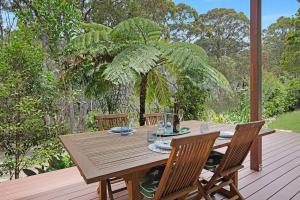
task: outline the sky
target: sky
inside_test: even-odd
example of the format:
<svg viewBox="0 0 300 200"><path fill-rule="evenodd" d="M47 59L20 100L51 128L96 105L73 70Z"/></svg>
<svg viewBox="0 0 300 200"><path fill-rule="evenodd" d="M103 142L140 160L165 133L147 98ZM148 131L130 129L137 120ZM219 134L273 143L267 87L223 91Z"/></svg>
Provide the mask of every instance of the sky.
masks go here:
<svg viewBox="0 0 300 200"><path fill-rule="evenodd" d="M262 27L267 28L271 24L275 22L281 16L289 17L294 15L300 7L299 1L295 0L262 0ZM250 14L250 0L173 0L177 3L184 3L194 8L201 14L202 14L214 8L232 8L239 12L244 12L249 18Z"/></svg>

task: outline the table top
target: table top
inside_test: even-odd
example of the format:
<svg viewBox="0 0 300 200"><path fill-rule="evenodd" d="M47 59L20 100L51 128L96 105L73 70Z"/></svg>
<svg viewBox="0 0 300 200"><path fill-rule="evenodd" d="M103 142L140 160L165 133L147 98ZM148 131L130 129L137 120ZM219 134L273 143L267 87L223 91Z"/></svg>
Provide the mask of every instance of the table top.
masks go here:
<svg viewBox="0 0 300 200"><path fill-rule="evenodd" d="M87 184L114 177L121 177L134 172L147 169L162 164L166 163L169 155L154 152L148 149L147 134L148 127L138 127L133 135L123 136L116 134L112 134L107 131L101 131L85 133L71 134L60 136L61 141L77 166ZM184 137L190 135L200 134L200 124L204 122L192 120L194 121L188 121L182 122L182 126L185 126L191 128L191 133L185 135L177 136L175 137ZM218 131L233 131L236 125L220 124L213 124L209 123L209 132ZM217 139L214 146L214 149L225 147L230 143L230 139ZM259 135L263 136L275 132L274 130L268 129L262 129Z"/></svg>

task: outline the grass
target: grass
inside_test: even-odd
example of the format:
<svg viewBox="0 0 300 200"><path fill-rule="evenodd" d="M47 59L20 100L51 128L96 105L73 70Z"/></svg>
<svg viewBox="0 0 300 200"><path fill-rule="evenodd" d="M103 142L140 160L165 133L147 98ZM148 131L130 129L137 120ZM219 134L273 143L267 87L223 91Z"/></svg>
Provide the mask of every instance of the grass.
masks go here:
<svg viewBox="0 0 300 200"><path fill-rule="evenodd" d="M291 130L291 131L300 133L300 110L296 110L296 111L291 112L280 115L269 125L270 128L286 130Z"/></svg>

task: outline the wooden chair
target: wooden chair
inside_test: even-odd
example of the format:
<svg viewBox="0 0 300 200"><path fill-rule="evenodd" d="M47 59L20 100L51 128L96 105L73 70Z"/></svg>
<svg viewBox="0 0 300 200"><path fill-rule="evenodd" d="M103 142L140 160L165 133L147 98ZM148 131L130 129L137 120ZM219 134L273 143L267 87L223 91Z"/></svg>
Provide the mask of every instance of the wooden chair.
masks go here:
<svg viewBox="0 0 300 200"><path fill-rule="evenodd" d="M166 166L163 172L159 183L154 184L153 191L151 198L155 200L164 200L183 199L188 196L188 194L197 189L197 181L200 174L213 147L215 140L219 136L219 132L215 132L202 135L192 136L181 138L174 138L171 143L172 149ZM143 192L142 183L141 184L141 193L147 197ZM152 191L148 189L147 191Z"/></svg>
<svg viewBox="0 0 300 200"><path fill-rule="evenodd" d="M146 126L151 126L157 124L157 122L164 119L164 113L147 113L149 114L144 114L145 122L146 122Z"/></svg>
<svg viewBox="0 0 300 200"><path fill-rule="evenodd" d="M234 135L228 148L220 161L216 164L217 166L214 171L214 174L209 181L205 180L198 180L199 199L203 196L207 200L211 200L210 195L218 192L231 199L244 199L238 190L237 186L238 180L238 170L244 167L242 164L250 150L252 144L258 135L261 129L264 124L264 121L259 121L255 122L251 122L246 124L240 124L236 126ZM229 185L230 187L230 191L223 188ZM216 154L221 156L221 153L214 152L210 155Z"/></svg>
<svg viewBox="0 0 300 200"><path fill-rule="evenodd" d="M128 115L126 114L107 114L109 115L104 115L96 116L96 120L98 129L100 131L104 130L108 130L112 128L112 127L123 126L127 126L128 122Z"/></svg>
<svg viewBox="0 0 300 200"><path fill-rule="evenodd" d="M128 122L128 115L126 114L110 114L108 115L104 115L96 116L96 120L98 129L100 131L104 130L108 130L112 128L112 127L123 126L127 126ZM106 180L108 192L110 200L114 200L113 195L114 194L128 189L126 187L115 190L112 190L112 189L111 185L115 183L123 181L123 178L116 177L114 178L108 179Z"/></svg>

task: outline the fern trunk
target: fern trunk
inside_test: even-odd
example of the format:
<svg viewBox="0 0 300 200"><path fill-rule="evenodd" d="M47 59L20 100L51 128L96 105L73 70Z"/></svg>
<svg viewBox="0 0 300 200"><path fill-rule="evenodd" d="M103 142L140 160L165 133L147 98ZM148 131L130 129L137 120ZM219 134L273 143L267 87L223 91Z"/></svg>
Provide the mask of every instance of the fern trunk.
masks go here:
<svg viewBox="0 0 300 200"><path fill-rule="evenodd" d="M144 126L145 122L144 116L145 112L146 104L147 85L148 77L147 79L147 74L141 74L141 78L140 91L140 105L139 122L140 126Z"/></svg>

